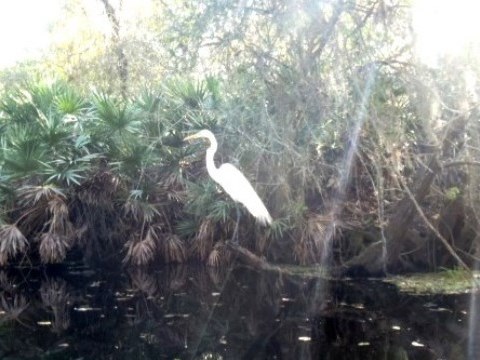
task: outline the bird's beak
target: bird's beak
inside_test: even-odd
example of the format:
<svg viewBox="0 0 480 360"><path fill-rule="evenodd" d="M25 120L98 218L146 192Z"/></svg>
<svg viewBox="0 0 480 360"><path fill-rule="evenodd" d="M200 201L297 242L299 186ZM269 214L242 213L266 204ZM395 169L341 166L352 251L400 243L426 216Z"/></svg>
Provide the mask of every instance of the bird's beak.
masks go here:
<svg viewBox="0 0 480 360"><path fill-rule="evenodd" d="M187 141L192 140L198 138L197 134L193 134L191 135L190 135L184 138L183 140L184 142Z"/></svg>

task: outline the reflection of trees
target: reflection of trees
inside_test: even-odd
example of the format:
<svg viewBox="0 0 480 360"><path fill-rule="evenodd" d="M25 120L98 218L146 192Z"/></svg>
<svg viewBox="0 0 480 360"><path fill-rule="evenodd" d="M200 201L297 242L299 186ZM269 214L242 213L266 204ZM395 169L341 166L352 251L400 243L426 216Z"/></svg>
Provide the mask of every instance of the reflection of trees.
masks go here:
<svg viewBox="0 0 480 360"><path fill-rule="evenodd" d="M200 277L203 281L206 286L207 284L207 289L210 281L219 289L223 286L225 282L229 272L228 268L224 267L215 267L209 266L206 270L206 272L209 277L208 279L204 277ZM204 273L203 271L200 275Z"/></svg>
<svg viewBox="0 0 480 360"><path fill-rule="evenodd" d="M46 277L43 273L36 288L22 289L19 281L0 272L0 283L7 286L0 293L0 331L4 326L10 335L8 341L0 336L0 359L4 355L2 348L21 357L28 351L38 358L58 350L58 343L69 343L62 356L66 358L130 359L137 358L248 359L281 358L291 359L332 358L374 359L379 354L386 358L414 358L419 354L426 358L462 358L468 335L465 326L467 316L461 313L462 308L454 303L458 298L442 299L442 306L459 311L442 311L440 306L424 305L435 301L400 295L391 287L376 283L337 282L282 275L271 272L256 272L243 267L224 270L193 266L164 267L158 271L136 269L125 276L100 273L72 278ZM412 352L411 341L419 341L426 346ZM39 322L51 318L52 327L45 327ZM369 342L371 347L359 347L358 342ZM392 329L393 325L398 326L401 330Z"/></svg>
<svg viewBox="0 0 480 360"><path fill-rule="evenodd" d="M0 358L4 358L8 354L13 353L19 346L23 346L23 341L15 336L10 329L18 329L25 333L33 329L31 318L32 316L31 307L31 303L21 287L20 286L20 281L14 276L9 275L7 272L2 270L0 273Z"/></svg>
<svg viewBox="0 0 480 360"><path fill-rule="evenodd" d="M152 347L159 347L172 350L183 349L187 317L182 317L177 308L170 305L175 304L178 295L184 292L188 277L188 272L185 266L163 267L161 271L152 271L148 269L138 268L128 273L131 287L128 292L133 294L129 301L121 302L126 308L125 330L129 334L123 341L127 343L126 345L141 352L150 352Z"/></svg>
<svg viewBox="0 0 480 360"><path fill-rule="evenodd" d="M12 277L9 277L6 271L0 271L0 287L4 292L8 292L12 293L17 287L17 285L15 281L13 281Z"/></svg>
<svg viewBox="0 0 480 360"><path fill-rule="evenodd" d="M11 295L4 292L0 294L0 301L1 311L0 320L3 324L3 322L15 321L23 325L27 325L21 319L22 315L29 306L27 299L23 294L13 294Z"/></svg>
<svg viewBox="0 0 480 360"><path fill-rule="evenodd" d="M142 268L136 268L136 269L128 273L130 278L131 286L134 291L139 291L143 293L149 297L153 297L154 295L158 293L158 287L157 280L153 274L149 272Z"/></svg>
<svg viewBox="0 0 480 360"><path fill-rule="evenodd" d="M52 328L55 333L61 333L70 327L70 322L69 305L71 298L70 294L67 291L67 286L65 280L61 279L52 279L48 278L43 281L40 290L41 298L44 306L52 309L53 317L53 321Z"/></svg>
<svg viewBox="0 0 480 360"><path fill-rule="evenodd" d="M20 286L20 281L14 276L9 275L6 271L0 271L0 323L15 322L28 327L29 325L27 310L30 306L30 302Z"/></svg>
<svg viewBox="0 0 480 360"><path fill-rule="evenodd" d="M275 320L280 316L281 308L281 289L283 282L277 274L261 274L250 271L245 268L229 270L223 270L208 268L208 278L200 273L197 278L197 282L201 287L197 293L198 299L196 316L189 323L189 352L203 354L221 354L228 348L230 354L234 354L239 358L248 358L260 348L264 349L267 343L270 350L274 349L278 343L276 335L280 324ZM252 345L251 350L247 350ZM202 294L201 298L198 294Z"/></svg>

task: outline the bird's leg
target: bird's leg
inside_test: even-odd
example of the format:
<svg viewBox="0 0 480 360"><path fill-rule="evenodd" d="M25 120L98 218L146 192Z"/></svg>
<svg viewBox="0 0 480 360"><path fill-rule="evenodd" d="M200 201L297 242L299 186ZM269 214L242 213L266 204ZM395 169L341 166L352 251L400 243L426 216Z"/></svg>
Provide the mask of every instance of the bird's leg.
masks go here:
<svg viewBox="0 0 480 360"><path fill-rule="evenodd" d="M236 244L238 244L238 228L240 217L240 210L238 206L236 206L237 217L235 225L234 233L233 234L232 239L231 241Z"/></svg>

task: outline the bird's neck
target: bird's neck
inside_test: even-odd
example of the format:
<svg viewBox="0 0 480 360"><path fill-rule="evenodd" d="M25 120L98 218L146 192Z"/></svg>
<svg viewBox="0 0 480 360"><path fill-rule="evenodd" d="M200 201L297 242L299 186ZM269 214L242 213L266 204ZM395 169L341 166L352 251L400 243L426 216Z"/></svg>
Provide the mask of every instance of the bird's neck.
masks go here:
<svg viewBox="0 0 480 360"><path fill-rule="evenodd" d="M210 176L216 181L217 181L216 176L218 170L215 165L214 160L214 156L217 150L217 144L215 143L211 143L211 146L207 149L206 154L206 164L207 170Z"/></svg>

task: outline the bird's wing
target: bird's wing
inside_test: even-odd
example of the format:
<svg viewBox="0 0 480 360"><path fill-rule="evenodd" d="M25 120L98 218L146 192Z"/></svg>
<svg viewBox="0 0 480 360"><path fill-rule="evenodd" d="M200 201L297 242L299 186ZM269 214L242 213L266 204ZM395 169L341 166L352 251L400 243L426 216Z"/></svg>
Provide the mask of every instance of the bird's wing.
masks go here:
<svg viewBox="0 0 480 360"><path fill-rule="evenodd" d="M243 204L258 221L264 224L270 224L272 220L268 211L260 198L246 177L233 165L229 163L226 163L221 165L218 169L216 181L221 185L225 192L230 195L232 199Z"/></svg>

